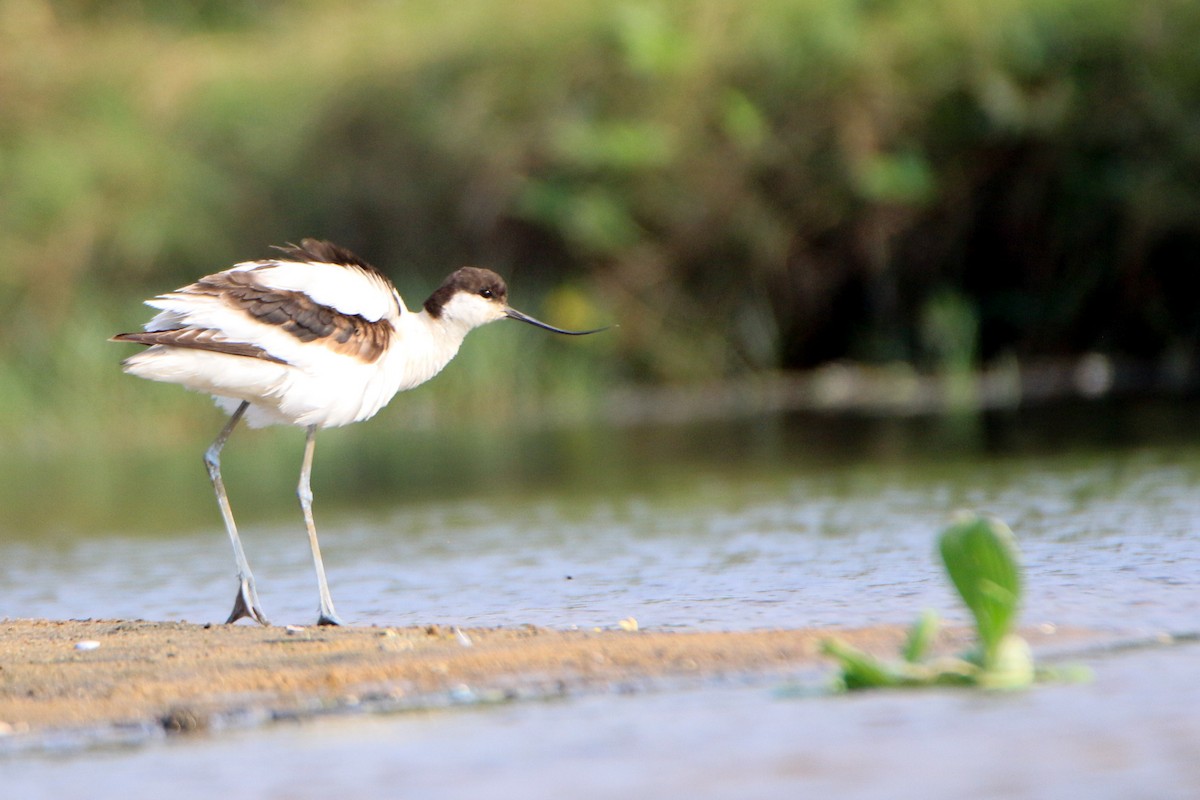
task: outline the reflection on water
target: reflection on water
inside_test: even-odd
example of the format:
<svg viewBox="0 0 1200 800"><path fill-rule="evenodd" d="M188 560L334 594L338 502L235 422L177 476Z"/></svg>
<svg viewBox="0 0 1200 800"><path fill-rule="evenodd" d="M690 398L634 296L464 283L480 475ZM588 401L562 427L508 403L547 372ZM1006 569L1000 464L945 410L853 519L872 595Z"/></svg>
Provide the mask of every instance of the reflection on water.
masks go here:
<svg viewBox="0 0 1200 800"><path fill-rule="evenodd" d="M1138 449L1153 448L1182 463L1200 463L1200 405L1154 402L1062 406L964 416L871 418L845 415L782 414L717 421L611 429L590 427L528 431L473 427L458 431L394 431L380 420L320 434L313 481L320 519L388 513L391 509L447 500L495 501L536 497L609 499L634 494L687 493L705 475L717 484L732 481L776 483L796 477L840 483L911 484L936 481L983 484L988 475L1077 462L1102 463L1111 454L1115 470ZM222 422L214 409L195 421L195 442L165 444L160 451L113 454L85 450L48 459L8 452L0 462L0 542L27 540L43 543L113 531L153 537L215 526L219 521L199 457ZM271 428L264 431L240 431L224 452L223 469L238 519L246 524L294 523L295 493L303 435L299 429Z"/></svg>

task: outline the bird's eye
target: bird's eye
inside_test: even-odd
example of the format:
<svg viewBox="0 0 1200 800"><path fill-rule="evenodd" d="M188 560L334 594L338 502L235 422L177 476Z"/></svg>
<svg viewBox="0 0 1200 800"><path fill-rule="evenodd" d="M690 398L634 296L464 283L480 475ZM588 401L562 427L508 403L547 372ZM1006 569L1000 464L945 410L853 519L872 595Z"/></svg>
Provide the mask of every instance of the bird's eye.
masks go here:
<svg viewBox="0 0 1200 800"><path fill-rule="evenodd" d="M491 299L495 296L491 288L484 288L479 291L480 296L486 299Z"/></svg>

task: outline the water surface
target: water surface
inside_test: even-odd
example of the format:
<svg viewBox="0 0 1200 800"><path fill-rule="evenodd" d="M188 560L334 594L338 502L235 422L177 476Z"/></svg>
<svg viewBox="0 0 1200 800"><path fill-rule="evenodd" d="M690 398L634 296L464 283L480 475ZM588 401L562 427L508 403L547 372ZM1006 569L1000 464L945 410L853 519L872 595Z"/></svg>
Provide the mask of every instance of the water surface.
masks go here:
<svg viewBox="0 0 1200 800"><path fill-rule="evenodd" d="M969 508L998 515L1018 533L1028 573L1027 621L1140 631L1187 628L1200 616L1195 582L1200 564L1200 499L1196 450L1158 446L1114 451L928 462L862 462L809 467L700 464L689 473L669 463L670 480L618 489L570 490L535 486L446 499L418 499L393 508L341 509L318 517L327 569L337 607L348 622L382 625L414 624L596 626L633 616L645 627L721 629L905 622L927 605L960 617L933 554L934 537L955 509ZM102 531L0 542L0 606L9 616L222 621L233 598L232 558L223 529L215 518L205 528L120 533ZM279 522L243 524L242 534L268 615L277 623L306 624L315 620L316 593L307 541L297 513L283 510ZM198 477L194 491L206 493L208 484Z"/></svg>
<svg viewBox="0 0 1200 800"><path fill-rule="evenodd" d="M934 537L955 509L969 508L1000 515L1019 536L1028 583L1023 623L1092 627L1130 637L1194 631L1200 615L1200 437L1189 409L1094 407L1062 413L946 421L787 417L577 435L539 434L488 454L486 470L450 451L431 459L431 474L404 482L384 463L368 483L339 479L336 457L323 495L318 484L318 520L334 597L345 620L360 624L611 626L632 615L644 628L704 630L909 623L925 607L964 621L934 557ZM6 796L54 797L80 790L103 797L169 790L176 796L287 797L370 796L793 797L796 787L843 797L1184 797L1200 795L1195 645L1090 658L1097 681L1003 696L948 692L781 700L775 686L722 684L623 696L606 694L555 702L313 722L118 751L47 753L0 761ZM215 511L182 530L170 513L162 525L59 525L0 539L0 612L15 617L222 621L233 598L232 557ZM254 508L242 495L243 535L265 609L276 623L311 623L317 596L303 528L287 503ZM201 474L192 491L208 492Z"/></svg>

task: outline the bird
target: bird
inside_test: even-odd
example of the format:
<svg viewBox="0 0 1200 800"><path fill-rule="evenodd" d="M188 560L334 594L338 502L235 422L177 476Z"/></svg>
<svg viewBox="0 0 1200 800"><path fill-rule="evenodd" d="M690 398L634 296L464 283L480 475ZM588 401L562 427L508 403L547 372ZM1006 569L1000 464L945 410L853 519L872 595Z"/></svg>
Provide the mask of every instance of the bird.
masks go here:
<svg viewBox="0 0 1200 800"><path fill-rule="evenodd" d="M190 390L209 394L230 417L204 454L204 461L234 553L239 587L226 625L246 617L265 626L270 624L261 608L254 578L243 549L221 475L220 453L241 420L251 427L280 424L303 427L306 435L297 491L317 577L319 598L318 625L342 625L329 591L312 512L311 472L317 430L368 420L397 394L429 381L452 360L470 330L501 319L513 319L559 334L578 336L606 330L565 331L509 307L506 281L489 269L467 266L452 272L416 311L408 309L390 279L347 249L327 241L305 238L300 243L274 247L279 256L243 262L145 302L159 312L138 332L116 334L109 341L136 343L146 348L120 362L124 372L144 379L179 384Z"/></svg>

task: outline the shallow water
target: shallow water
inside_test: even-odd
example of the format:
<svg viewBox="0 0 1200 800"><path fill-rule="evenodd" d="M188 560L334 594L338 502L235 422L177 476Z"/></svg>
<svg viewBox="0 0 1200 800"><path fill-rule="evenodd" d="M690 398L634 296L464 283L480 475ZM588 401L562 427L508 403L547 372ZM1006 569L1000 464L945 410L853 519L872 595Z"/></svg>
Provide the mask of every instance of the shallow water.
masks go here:
<svg viewBox="0 0 1200 800"><path fill-rule="evenodd" d="M320 526L325 559L335 601L348 623L386 625L411 624L601 626L632 616L645 627L728 629L905 622L927 606L961 619L933 553L933 538L955 508L969 507L997 514L1019 535L1029 580L1025 620L1144 632L1187 628L1199 619L1200 501L1193 464L1161 452L1141 451L1052 464L1021 461L934 478L856 469L825 476L698 476L665 492L582 499L549 495L426 503L358 519L341 517ZM228 541L218 528L159 536L98 535L65 539L50 547L27 541L0 545L0 606L11 616L222 621L235 589ZM265 609L276 624L308 624L315 619L316 591L306 539L298 520L289 525L249 525L242 531Z"/></svg>
<svg viewBox="0 0 1200 800"><path fill-rule="evenodd" d="M373 500L357 512L342 503L318 518L333 595L344 620L359 624L609 626L632 615L643 628L720 629L908 623L925 607L964 621L933 555L934 537L955 508L972 508L1001 516L1019 536L1028 580L1023 623L1091 627L1133 636L1195 630L1200 614L1200 440L1186 408L1144 428L1125 415L1114 436L1111 409L1083 409L1059 420L1013 419L998 426L967 425L962 438L919 420L875 426L783 419L648 432L619 431L585 460L612 466L636 453L627 479L548 475L516 490L512 476L486 489L409 495L400 505ZM843 796L1162 797L1200 796L1196 646L1100 658L1095 682L996 697L954 692L781 700L769 686L714 685L625 697L604 695L548 703L315 722L131 750L0 761L5 796L57 796L78 787L100 797L127 796L129 786L170 788L173 794L288 797L400 793L406 796L788 796L796 786ZM233 598L232 558L215 522L192 530L80 531L0 540L0 608L7 616L222 621ZM307 624L315 619L316 593L307 546L298 518L244 524L243 535L265 609L276 624Z"/></svg>

